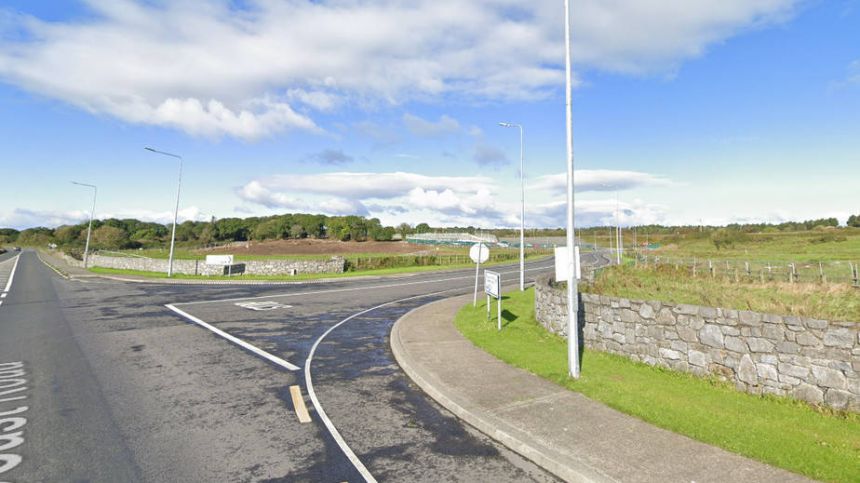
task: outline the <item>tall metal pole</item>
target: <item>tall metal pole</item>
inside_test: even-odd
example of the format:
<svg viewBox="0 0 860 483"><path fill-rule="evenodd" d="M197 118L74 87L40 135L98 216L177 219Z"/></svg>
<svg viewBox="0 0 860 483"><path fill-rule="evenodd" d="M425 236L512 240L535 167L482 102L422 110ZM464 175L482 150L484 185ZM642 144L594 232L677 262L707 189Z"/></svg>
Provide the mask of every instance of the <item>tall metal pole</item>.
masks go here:
<svg viewBox="0 0 860 483"><path fill-rule="evenodd" d="M93 219L94 219L94 212L96 204L97 194L97 187L94 185L76 182L72 180L72 183L78 185L93 188L94 191L92 207L88 226L87 235L85 246L84 259L83 261L85 270L88 267L88 255L90 243Z"/></svg>
<svg viewBox="0 0 860 483"><path fill-rule="evenodd" d="M569 375L574 378L579 378L580 372L578 321L578 295L575 265L574 233L575 227L574 219L575 215L574 200L574 166L573 143L571 52L570 0L565 0L565 43L566 119L567 175L567 226L566 239L568 255L568 281L567 285L568 317L567 331L568 335L568 355Z"/></svg>
<svg viewBox="0 0 860 483"><path fill-rule="evenodd" d="M620 230L619 207L619 197L617 189L616 192L616 207L615 212L616 230L615 228L616 236L616 246L617 250L616 252L617 264L620 265L621 263L621 239Z"/></svg>
<svg viewBox="0 0 860 483"><path fill-rule="evenodd" d="M524 292L524 213L524 152L523 127L519 124L520 136L520 167L521 189L521 216L520 251L520 290Z"/></svg>
<svg viewBox="0 0 860 483"><path fill-rule="evenodd" d="M520 135L520 170L521 192L521 219L520 242L520 290L524 292L524 206L524 137L522 125L505 122L500 122L499 125L503 127L515 127L519 129Z"/></svg>
<svg viewBox="0 0 860 483"><path fill-rule="evenodd" d="M146 146L146 150L159 154L176 158L179 160L179 172L177 192L172 231L167 274L168 278L172 277L173 273L173 267L175 243L176 227L178 219L178 210L180 199L182 174L183 162L183 158L179 155L161 151Z"/></svg>

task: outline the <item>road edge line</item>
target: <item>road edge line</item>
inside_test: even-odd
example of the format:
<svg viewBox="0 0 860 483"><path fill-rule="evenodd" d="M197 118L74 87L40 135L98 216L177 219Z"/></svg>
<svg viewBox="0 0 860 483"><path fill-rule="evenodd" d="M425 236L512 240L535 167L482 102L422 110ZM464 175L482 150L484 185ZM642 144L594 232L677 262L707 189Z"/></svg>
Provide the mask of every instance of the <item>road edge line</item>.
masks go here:
<svg viewBox="0 0 860 483"><path fill-rule="evenodd" d="M5 287L2 291L3 293L7 293L10 291L14 277L21 255L20 253L15 257L15 261L14 263Z"/></svg>
<svg viewBox="0 0 860 483"><path fill-rule="evenodd" d="M223 338L279 366L292 371L299 371L301 368L283 359L261 349L218 328L200 319L177 308L171 304L165 304L165 307L195 324L206 329Z"/></svg>

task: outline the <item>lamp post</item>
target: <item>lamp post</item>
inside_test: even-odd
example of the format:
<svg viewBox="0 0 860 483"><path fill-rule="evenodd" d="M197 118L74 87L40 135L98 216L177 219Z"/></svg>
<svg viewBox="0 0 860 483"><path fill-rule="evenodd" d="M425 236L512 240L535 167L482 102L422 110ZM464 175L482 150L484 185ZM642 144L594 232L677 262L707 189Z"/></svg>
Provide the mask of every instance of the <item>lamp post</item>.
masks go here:
<svg viewBox="0 0 860 483"><path fill-rule="evenodd" d="M571 45L570 6L570 0L565 0L565 62L566 124L567 172L567 226L566 239L568 254L568 277L567 290L568 322L567 326L568 342L568 355L569 375L574 378L579 378L580 372L578 321L578 295L575 265L574 232L575 227L574 220L575 215L574 200L574 166L573 143L572 105Z"/></svg>
<svg viewBox="0 0 860 483"><path fill-rule="evenodd" d="M176 230L178 215L178 211L181 189L182 170L183 160L181 156L174 154L157 150L150 147L145 147L145 149L151 152L175 158L179 160L179 172L177 194L174 215L172 231L167 274L168 278L172 277L173 271L173 265Z"/></svg>
<svg viewBox="0 0 860 483"><path fill-rule="evenodd" d="M500 122L499 125L503 127L510 128L515 127L519 129L520 135L520 169L521 191L521 222L520 245L520 290L524 292L524 152L523 131L523 127L518 124L504 122Z"/></svg>
<svg viewBox="0 0 860 483"><path fill-rule="evenodd" d="M85 270L88 266L88 254L91 236L92 226L93 221L97 195L97 187L94 185L88 184L72 181L72 184L92 188L94 191L93 197L93 201L87 232L87 236L85 246L84 259L83 261Z"/></svg>

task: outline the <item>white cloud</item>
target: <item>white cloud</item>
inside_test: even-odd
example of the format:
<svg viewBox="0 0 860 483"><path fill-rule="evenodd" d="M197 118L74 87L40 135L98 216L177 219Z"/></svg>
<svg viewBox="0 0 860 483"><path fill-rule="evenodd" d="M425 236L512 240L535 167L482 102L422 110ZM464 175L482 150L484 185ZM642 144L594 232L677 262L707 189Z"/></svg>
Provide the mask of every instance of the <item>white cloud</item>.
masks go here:
<svg viewBox="0 0 860 483"><path fill-rule="evenodd" d="M10 213L0 213L0 227L6 227L21 229L42 226L54 228L61 225L76 224L89 220L89 212L80 210L67 211L57 210L34 210L17 208ZM110 218L123 219L132 218L147 222L154 222L164 224L172 224L174 212L169 210L157 211L142 209L130 209L128 210L95 212L96 219L106 219ZM193 206L180 209L178 213L178 219L180 223L188 220L199 221L205 221L210 219L211 215L201 212L198 207Z"/></svg>
<svg viewBox="0 0 860 483"><path fill-rule="evenodd" d="M335 196L352 199L387 199L403 196L415 187L431 190L441 190L450 189L456 192L471 192L483 189L490 190L494 185L490 178L482 177L462 177L430 176L404 172L377 173L363 172L336 172L304 175L277 175L252 181L240 188L238 192L240 197L245 198L263 197L262 193L304 193Z"/></svg>
<svg viewBox="0 0 860 483"><path fill-rule="evenodd" d="M429 121L412 114L407 113L403 115L403 121L408 130L416 136L432 138L458 133L460 130L460 125L458 121L450 116L444 115L440 116L439 121Z"/></svg>
<svg viewBox="0 0 860 483"><path fill-rule="evenodd" d="M480 100L536 99L558 90L563 84L563 27L561 2L550 0L523 3L505 0L284 1L252 0L237 3L225 0L152 2L142 0L88 0L92 14L63 21L47 21L6 11L0 24L0 78L23 89L130 122L174 127L195 135L223 135L254 139L287 129L317 130L316 122L306 113L297 113L295 104L314 111L330 111L341 105L393 104L451 96ZM701 55L708 47L747 29L768 25L789 18L799 0L725 0L717 2L692 2L685 0L584 0L575 3L573 12L574 56L578 69L595 68L639 74L672 72L680 62Z"/></svg>
<svg viewBox="0 0 860 483"><path fill-rule="evenodd" d="M575 190L579 192L592 191L621 191L644 186L665 186L671 184L670 180L661 176L643 172L619 170L575 170L574 175ZM528 184L530 189L555 193L566 191L567 183L566 172L538 177L534 182Z"/></svg>

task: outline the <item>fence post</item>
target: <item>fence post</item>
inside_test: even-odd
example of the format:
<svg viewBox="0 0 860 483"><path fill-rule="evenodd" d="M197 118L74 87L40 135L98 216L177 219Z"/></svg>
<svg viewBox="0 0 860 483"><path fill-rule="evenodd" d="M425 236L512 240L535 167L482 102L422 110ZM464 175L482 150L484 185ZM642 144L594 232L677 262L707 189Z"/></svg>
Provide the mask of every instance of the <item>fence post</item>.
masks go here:
<svg viewBox="0 0 860 483"><path fill-rule="evenodd" d="M823 266L822 262L819 262L819 269L820 283L824 284L826 283L826 279L823 270Z"/></svg>
<svg viewBox="0 0 860 483"><path fill-rule="evenodd" d="M789 277L789 283L794 283L794 279L795 275L794 270L794 264L792 263L788 265Z"/></svg>
<svg viewBox="0 0 860 483"><path fill-rule="evenodd" d="M708 260L708 265L709 271L713 279L715 276L715 270L711 260Z"/></svg>
<svg viewBox="0 0 860 483"><path fill-rule="evenodd" d="M746 261L745 264L745 270L746 272L748 277L751 278L751 269L749 261Z"/></svg>

